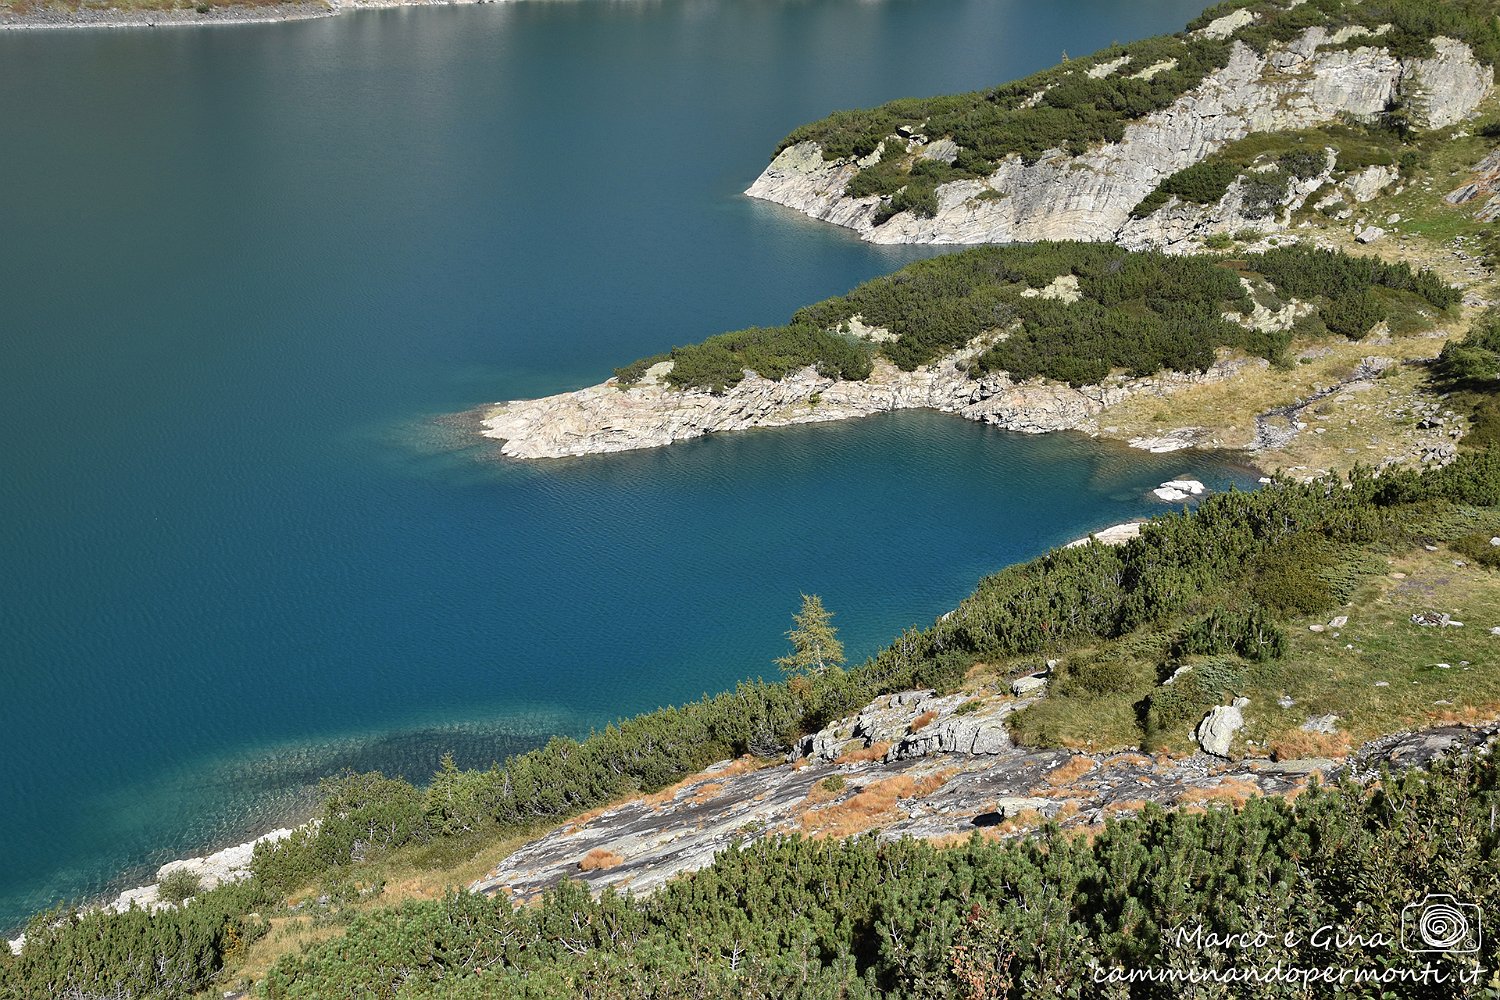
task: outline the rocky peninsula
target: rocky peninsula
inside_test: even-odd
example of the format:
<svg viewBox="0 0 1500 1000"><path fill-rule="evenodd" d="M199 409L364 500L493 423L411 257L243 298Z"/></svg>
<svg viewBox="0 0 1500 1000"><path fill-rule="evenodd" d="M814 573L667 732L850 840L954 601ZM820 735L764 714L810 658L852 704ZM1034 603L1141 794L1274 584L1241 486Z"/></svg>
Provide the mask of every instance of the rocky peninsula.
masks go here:
<svg viewBox="0 0 1500 1000"><path fill-rule="evenodd" d="M1224 359L1202 372L1163 372L1147 378L1114 377L1101 384L1077 387L1043 381L1017 382L1004 373L974 378L963 368L964 353L907 372L878 359L868 380L835 380L808 366L777 382L749 372L741 382L719 394L705 389L676 389L664 382L673 362L657 363L634 385L621 385L617 379L576 391L542 398L497 404L481 413L482 434L502 440L502 455L530 460L652 448L720 432L848 419L904 409L929 408L1026 434L1072 429L1097 434L1097 417L1110 406L1137 395L1166 397L1184 387L1228 379L1245 366L1266 363L1257 359Z"/></svg>

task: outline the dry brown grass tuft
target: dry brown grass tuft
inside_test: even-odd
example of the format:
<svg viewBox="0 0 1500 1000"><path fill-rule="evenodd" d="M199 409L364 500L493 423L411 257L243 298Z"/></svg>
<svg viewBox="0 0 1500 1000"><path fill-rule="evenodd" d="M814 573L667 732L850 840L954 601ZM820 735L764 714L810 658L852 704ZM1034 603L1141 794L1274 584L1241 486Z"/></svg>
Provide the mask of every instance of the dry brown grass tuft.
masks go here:
<svg viewBox="0 0 1500 1000"><path fill-rule="evenodd" d="M1342 758L1347 756L1351 749L1351 738L1346 732L1324 733L1315 733L1292 729L1272 738L1270 742L1270 750L1274 760L1283 761L1315 757L1330 758Z"/></svg>
<svg viewBox="0 0 1500 1000"><path fill-rule="evenodd" d="M1144 753L1127 752L1108 757L1101 765L1107 768L1128 767L1143 768L1153 766L1153 759Z"/></svg>
<svg viewBox="0 0 1500 1000"><path fill-rule="evenodd" d="M1179 804L1187 806L1223 803L1237 808L1242 806L1251 799L1259 797L1263 794L1260 788L1252 781L1240 778L1227 778L1215 787L1188 789L1179 800Z"/></svg>
<svg viewBox="0 0 1500 1000"><path fill-rule="evenodd" d="M873 782L845 801L821 808L810 809L799 817L799 824L804 831L814 837L846 837L865 832L900 815L898 801L930 794L946 783L952 772L943 771L917 779L904 774Z"/></svg>
<svg viewBox="0 0 1500 1000"><path fill-rule="evenodd" d="M695 803L702 803L707 801L724 788L724 782L708 782L697 788L693 793L692 798Z"/></svg>
<svg viewBox="0 0 1500 1000"><path fill-rule="evenodd" d="M1500 703L1488 702L1482 704L1443 708L1434 710L1427 715L1433 724L1467 724L1471 725L1491 722L1500 717Z"/></svg>
<svg viewBox="0 0 1500 1000"><path fill-rule="evenodd" d="M876 761L882 759L892 746L890 741L881 741L864 748L848 751L840 755L836 760L835 764L846 764Z"/></svg>
<svg viewBox="0 0 1500 1000"><path fill-rule="evenodd" d="M996 674L996 667L992 664L981 661L975 663L965 672L964 679L966 682L973 681L986 676L992 676Z"/></svg>
<svg viewBox="0 0 1500 1000"><path fill-rule="evenodd" d="M1003 835L1018 833L1038 828L1045 823L1045 818L1038 810L1029 809L1021 811L1014 816L1008 817L998 824L985 830L987 835L992 835L997 839Z"/></svg>
<svg viewBox="0 0 1500 1000"><path fill-rule="evenodd" d="M843 786L830 787L826 778L812 784L804 800L805 804L810 807L830 801L840 795L844 790Z"/></svg>
<svg viewBox="0 0 1500 1000"><path fill-rule="evenodd" d="M930 710L917 716L910 724L908 730L909 733L915 733L930 724L937 719L939 713L935 710Z"/></svg>
<svg viewBox="0 0 1500 1000"><path fill-rule="evenodd" d="M694 774L660 790L640 797L641 804L657 810L673 802L680 794L701 782L707 784L717 782L722 786L720 779L736 775L759 768L762 764L759 760L748 754L733 761L725 767L707 776L701 772Z"/></svg>
<svg viewBox="0 0 1500 1000"><path fill-rule="evenodd" d="M1046 783L1055 788L1059 788L1068 785L1094 770L1096 764L1091 758L1081 755L1076 755L1068 761L1051 771L1045 778Z"/></svg>
<svg viewBox="0 0 1500 1000"><path fill-rule="evenodd" d="M619 866L625 860L618 853L601 848L595 848L587 853L578 863L579 869L583 871L592 871L609 869Z"/></svg>

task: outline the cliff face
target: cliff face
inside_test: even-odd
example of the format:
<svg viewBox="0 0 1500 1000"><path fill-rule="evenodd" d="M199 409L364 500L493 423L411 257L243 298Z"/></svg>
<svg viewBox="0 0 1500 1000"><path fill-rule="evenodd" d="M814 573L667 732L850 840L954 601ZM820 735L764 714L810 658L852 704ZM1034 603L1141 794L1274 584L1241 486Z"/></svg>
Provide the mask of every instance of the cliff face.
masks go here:
<svg viewBox="0 0 1500 1000"><path fill-rule="evenodd" d="M1229 62L1169 107L1126 126L1123 139L1074 157L1058 151L1030 165L1013 155L986 179L957 181L938 187L938 209L931 219L903 212L876 226L879 197L849 198L843 188L862 166L858 160L825 161L817 142L803 142L784 149L745 192L750 196L786 205L817 219L856 230L870 242L952 244L1054 240L1115 240L1129 227L1131 210L1167 177L1251 133L1300 129L1328 123L1344 113L1364 117L1382 113L1399 94L1425 110L1427 127L1447 127L1467 116L1493 86L1493 70L1478 63L1466 44L1446 38L1435 39L1433 57L1401 60L1378 46L1330 50L1357 35L1314 28L1264 57L1242 43L1235 43ZM942 137L908 140L909 152L945 155Z"/></svg>
<svg viewBox="0 0 1500 1000"><path fill-rule="evenodd" d="M867 381L836 381L808 368L775 382L752 374L720 395L699 389L674 389L661 380L672 364L666 361L652 368L639 384L622 388L612 381L573 392L497 405L483 417L483 435L503 440L502 454L527 459L585 455L656 447L717 432L837 420L908 408L932 408L1016 431L1032 433L1091 428L1091 421L1104 409L1138 393L1167 395L1179 387L1227 378L1245 364L1266 364L1262 360L1223 362L1202 373L1163 372L1144 379L1115 378L1100 385L1077 388L1041 381L1018 384L1001 372L975 380L964 371L962 353L907 373L881 360Z"/></svg>

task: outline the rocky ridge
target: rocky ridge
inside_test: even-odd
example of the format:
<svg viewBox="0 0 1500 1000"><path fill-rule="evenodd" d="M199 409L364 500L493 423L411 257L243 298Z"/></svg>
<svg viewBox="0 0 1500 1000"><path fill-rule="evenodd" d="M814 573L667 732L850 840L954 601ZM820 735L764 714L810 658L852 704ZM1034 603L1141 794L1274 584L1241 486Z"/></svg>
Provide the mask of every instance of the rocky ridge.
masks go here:
<svg viewBox="0 0 1500 1000"><path fill-rule="evenodd" d="M1146 378L1113 378L1102 384L1077 388L1040 380L1018 383L1002 372L973 379L963 365L972 352L960 352L907 373L880 359L870 377L862 381L834 380L808 367L777 382L748 372L743 381L717 394L705 389L675 389L663 381L672 362L655 364L637 384L622 387L614 378L599 385L547 397L496 404L481 413L482 434L502 441L501 454L522 459L555 458L657 447L718 432L839 420L910 408L930 408L1027 434L1071 429L1097 433L1096 417L1108 407L1140 393L1165 396L1184 386L1226 379L1248 364L1265 365L1261 359L1224 359L1201 373L1162 372Z"/></svg>
<svg viewBox="0 0 1500 1000"><path fill-rule="evenodd" d="M583 815L520 848L470 890L525 900L566 878L579 879L596 892L608 887L643 895L681 874L708 866L719 852L774 835L845 836L869 831L885 841L907 836L949 843L978 832L986 836L1021 835L1047 819L1066 827L1084 827L1141 810L1148 802L1195 809L1217 802L1234 804L1256 795L1294 795L1315 777L1371 779L1383 765L1398 769L1425 766L1444 753L1473 751L1500 732L1500 722L1479 726L1454 725L1384 737L1362 747L1343 762L1323 758L1277 761L1254 759L1227 760L1204 753L1177 759L1134 752L1095 753L1014 747L1004 726L1005 717L1035 700L1046 685L1042 670L1018 694L985 701L918 691L881 697L852 717L801 739L784 764L770 765L748 759L721 762L673 787ZM1228 755L1233 718L1244 706L1236 704L1213 719L1214 748Z"/></svg>
<svg viewBox="0 0 1500 1000"><path fill-rule="evenodd" d="M1342 115L1370 117L1383 113L1398 96L1416 95L1431 129L1451 126L1472 112L1493 85L1493 69L1480 65L1467 45L1452 39L1436 37L1432 57L1402 60L1390 54L1373 35L1367 47L1331 48L1358 36L1346 29L1335 33L1316 27L1264 55L1237 41L1226 66L1213 72L1171 106L1127 125L1122 140L1073 157L1058 149L1029 165L1016 155L1005 159L988 178L950 182L939 187L937 213L929 219L904 211L877 225L880 197L849 198L844 185L872 158L825 161L819 144L808 140L783 149L747 190L749 196L781 204L818 219L855 230L868 242L953 244L1053 240L1119 240L1133 246L1173 245L1215 216L1173 203L1140 221L1129 214L1163 179L1252 133L1301 129L1327 124ZM949 156L950 139L913 136L905 140L910 154ZM1239 224L1233 203L1218 206L1221 229ZM1296 189L1291 196L1305 200L1319 188Z"/></svg>

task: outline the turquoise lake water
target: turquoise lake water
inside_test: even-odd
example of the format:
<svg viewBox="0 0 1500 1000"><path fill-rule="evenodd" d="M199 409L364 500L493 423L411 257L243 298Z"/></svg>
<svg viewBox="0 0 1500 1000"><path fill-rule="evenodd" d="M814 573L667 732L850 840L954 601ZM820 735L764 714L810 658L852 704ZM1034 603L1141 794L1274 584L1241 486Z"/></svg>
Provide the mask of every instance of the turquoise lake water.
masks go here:
<svg viewBox="0 0 1500 1000"><path fill-rule="evenodd" d="M379 11L276 26L0 34L0 842L0 928L57 899L101 891L172 857L241 840L298 811L311 781L348 766L427 776L446 748L467 765L771 672L800 591L821 593L856 658L952 606L986 573L1099 526L1162 509L1144 490L1185 472L1224 486L1246 474L1215 456L1149 456L1068 436L1020 437L929 412L713 438L654 452L534 465L503 463L442 413L598 382L614 365L725 329L784 320L793 309L935 251L880 248L740 195L785 132L832 109L993 84L1110 43L1177 28L1206 5L1198 0L902 0L578 2Z"/></svg>

